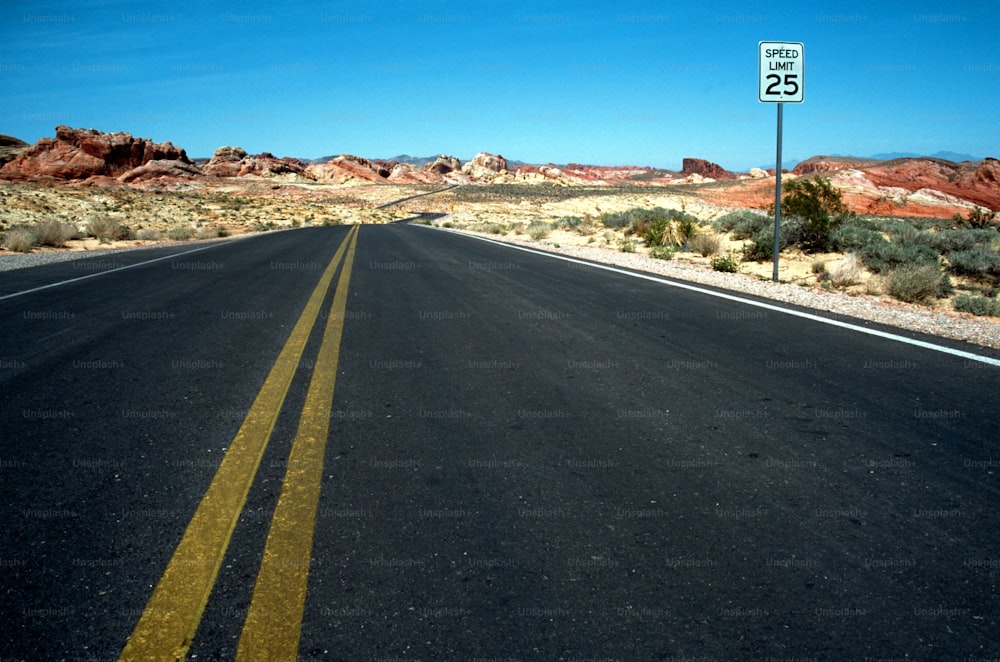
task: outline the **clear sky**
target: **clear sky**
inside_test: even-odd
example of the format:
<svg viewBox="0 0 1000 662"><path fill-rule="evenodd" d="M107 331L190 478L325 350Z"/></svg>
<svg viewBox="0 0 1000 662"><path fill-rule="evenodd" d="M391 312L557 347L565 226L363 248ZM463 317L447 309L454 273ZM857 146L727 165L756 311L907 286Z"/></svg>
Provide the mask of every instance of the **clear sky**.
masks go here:
<svg viewBox="0 0 1000 662"><path fill-rule="evenodd" d="M446 153L466 160L481 150L532 163L630 164L679 169L683 156L705 158L737 171L774 162L776 107L757 100L758 41L797 41L805 43L804 103L784 106L784 158L829 154L867 155L898 151L928 154L943 150L1000 158L1000 49L1000 3L996 0L949 2L675 2L657 1L313 0L302 2L208 0L4 2L0 3L0 131L32 143L63 124L171 141L195 157L209 156L222 144L304 158L350 153L375 158Z"/></svg>

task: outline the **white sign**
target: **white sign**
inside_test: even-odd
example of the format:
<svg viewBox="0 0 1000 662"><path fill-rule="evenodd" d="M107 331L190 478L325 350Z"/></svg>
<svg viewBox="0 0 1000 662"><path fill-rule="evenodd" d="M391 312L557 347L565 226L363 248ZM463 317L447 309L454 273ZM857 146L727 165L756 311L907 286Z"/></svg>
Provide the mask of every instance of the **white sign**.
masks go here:
<svg viewBox="0 0 1000 662"><path fill-rule="evenodd" d="M798 103L803 102L804 56L803 44L795 42L759 42L759 102Z"/></svg>

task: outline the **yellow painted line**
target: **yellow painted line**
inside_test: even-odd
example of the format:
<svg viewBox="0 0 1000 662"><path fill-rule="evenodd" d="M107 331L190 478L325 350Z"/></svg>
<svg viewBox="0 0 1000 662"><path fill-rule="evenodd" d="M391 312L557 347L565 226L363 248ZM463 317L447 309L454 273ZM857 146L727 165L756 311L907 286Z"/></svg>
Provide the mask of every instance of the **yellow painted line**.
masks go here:
<svg viewBox="0 0 1000 662"><path fill-rule="evenodd" d="M120 656L120 661L183 661L192 642L265 449L325 297L346 247L357 231L356 225L345 238L322 275L230 446Z"/></svg>
<svg viewBox="0 0 1000 662"><path fill-rule="evenodd" d="M236 653L236 661L279 660L296 661L312 554L315 521L324 470L324 458L336 380L349 285L357 239L354 233L339 279L297 431L290 454L283 484L272 521L251 602Z"/></svg>

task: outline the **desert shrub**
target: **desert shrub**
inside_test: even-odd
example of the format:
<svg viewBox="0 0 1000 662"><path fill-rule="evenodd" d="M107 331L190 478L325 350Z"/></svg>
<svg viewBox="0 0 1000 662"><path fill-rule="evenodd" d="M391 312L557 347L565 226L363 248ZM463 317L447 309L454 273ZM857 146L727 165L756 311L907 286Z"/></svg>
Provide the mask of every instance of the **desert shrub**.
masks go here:
<svg viewBox="0 0 1000 662"><path fill-rule="evenodd" d="M742 226L751 225L758 222L767 222L769 217L761 213L750 210L737 210L739 211L730 212L713 220L711 224L716 231L723 232L733 232L737 226ZM749 236L741 238L749 238Z"/></svg>
<svg viewBox="0 0 1000 662"><path fill-rule="evenodd" d="M757 235L768 228L773 228L774 224L774 217L755 214L742 215L733 226L732 231L732 235L734 239L741 240L750 239Z"/></svg>
<svg viewBox="0 0 1000 662"><path fill-rule="evenodd" d="M216 238L220 236L218 228L214 226L206 226L199 228L195 231L194 236L197 239L207 239Z"/></svg>
<svg viewBox="0 0 1000 662"><path fill-rule="evenodd" d="M78 233L77 228L73 225L58 221L52 220L50 221L42 221L35 224L32 230L37 244L43 246L64 247L67 241L76 237Z"/></svg>
<svg viewBox="0 0 1000 662"><path fill-rule="evenodd" d="M960 214L956 213L952 218L954 226L958 228L989 228L995 219L995 213L985 208L977 207L970 211L967 217L963 219Z"/></svg>
<svg viewBox="0 0 1000 662"><path fill-rule="evenodd" d="M960 295L955 298L953 302L954 309L960 312L967 312L979 316L987 316L1000 317L1000 301L993 299L984 297L964 295Z"/></svg>
<svg viewBox="0 0 1000 662"><path fill-rule="evenodd" d="M946 275L942 274L939 267L935 265L907 265L892 269L885 273L884 282L888 294L901 301L912 303L924 303L938 297L944 296L951 291L951 285Z"/></svg>
<svg viewBox="0 0 1000 662"><path fill-rule="evenodd" d="M889 243L879 231L858 224L850 223L842 225L834 230L830 236L831 249L840 252L858 251L868 245Z"/></svg>
<svg viewBox="0 0 1000 662"><path fill-rule="evenodd" d="M989 248L982 246L977 246L972 249L947 253L948 266L949 271L954 274L984 280L992 280L1000 283L1000 254Z"/></svg>
<svg viewBox="0 0 1000 662"><path fill-rule="evenodd" d="M917 244L904 244L896 242L885 241L881 243L874 243L863 246L855 252L867 268L876 273L884 273L905 266L933 266L938 269L939 254L929 247Z"/></svg>
<svg viewBox="0 0 1000 662"><path fill-rule="evenodd" d="M970 250L979 245L988 245L998 236L993 230L971 229L943 229L929 235L928 245L942 254Z"/></svg>
<svg viewBox="0 0 1000 662"><path fill-rule="evenodd" d="M635 253L635 247L634 243L631 239L622 239L619 243L619 250L624 253Z"/></svg>
<svg viewBox="0 0 1000 662"><path fill-rule="evenodd" d="M673 246L652 246L648 252L649 256L657 259L670 260L672 259L677 251L677 248Z"/></svg>
<svg viewBox="0 0 1000 662"><path fill-rule="evenodd" d="M734 273L738 272L740 265L740 260L736 252L731 251L723 255L716 255L711 258L710 263L713 270L721 272Z"/></svg>
<svg viewBox="0 0 1000 662"><path fill-rule="evenodd" d="M559 219L554 223L553 227L557 229L568 230L579 230L585 223L583 218L576 216L568 216Z"/></svg>
<svg viewBox="0 0 1000 662"><path fill-rule="evenodd" d="M717 234L701 233L690 238L687 243L687 248L693 252L697 253L704 257L708 257L717 254L721 248L721 239Z"/></svg>
<svg viewBox="0 0 1000 662"><path fill-rule="evenodd" d="M549 236L552 227L546 222L537 220L532 222L528 225L527 234L534 240L540 240Z"/></svg>
<svg viewBox="0 0 1000 662"><path fill-rule="evenodd" d="M484 231L489 234L500 235L506 233L506 227L498 223L491 223L486 226Z"/></svg>
<svg viewBox="0 0 1000 662"><path fill-rule="evenodd" d="M634 209L621 212L606 212L601 215L600 220L605 227L615 229L622 229L644 237L649 231L657 232L657 228L669 223L675 226L669 231L685 238L691 237L696 233L697 225L697 219L686 212L658 207L646 209Z"/></svg>
<svg viewBox="0 0 1000 662"><path fill-rule="evenodd" d="M862 266L860 261L855 254L849 254L842 259L823 264L821 279L827 280L833 285L839 287L854 285L860 283L862 279Z"/></svg>
<svg viewBox="0 0 1000 662"><path fill-rule="evenodd" d="M639 216L635 228L636 233L643 237L647 246L659 246L672 245L680 247L697 234L697 225L694 218L681 212L668 212L669 216L650 219L648 216Z"/></svg>
<svg viewBox="0 0 1000 662"><path fill-rule="evenodd" d="M136 231L136 238L141 240L156 241L162 239L163 234L160 230L153 228L143 228Z"/></svg>
<svg viewBox="0 0 1000 662"><path fill-rule="evenodd" d="M178 228L171 228L167 233L168 239L175 241L183 241L191 239L194 235L194 230L189 227L182 227Z"/></svg>
<svg viewBox="0 0 1000 662"><path fill-rule="evenodd" d="M840 192L834 188L829 179L820 177L815 179L796 179L788 181L783 187L782 214L788 214L802 219L801 235L796 244L801 246L806 252L828 250L831 232L849 217L849 211L842 201Z"/></svg>
<svg viewBox="0 0 1000 662"><path fill-rule="evenodd" d="M755 261L759 262L773 259L773 253L774 239L772 222L771 226L763 228L751 237L751 241L743 247L743 260L748 261ZM779 252L797 244L801 241L803 224L802 219L796 217L782 218L779 241Z"/></svg>
<svg viewBox="0 0 1000 662"><path fill-rule="evenodd" d="M9 230L3 237L3 246L8 250L16 252L30 252L35 244L36 239L34 234L27 228L20 227Z"/></svg>
<svg viewBox="0 0 1000 662"><path fill-rule="evenodd" d="M607 228L614 229L629 228L632 226L634 215L632 211L625 211L623 212L606 212L601 214L600 219L601 223Z"/></svg>
<svg viewBox="0 0 1000 662"><path fill-rule="evenodd" d="M121 225L118 221L107 217L95 216L88 221L86 231L90 235L103 242L126 238L128 235L128 230Z"/></svg>

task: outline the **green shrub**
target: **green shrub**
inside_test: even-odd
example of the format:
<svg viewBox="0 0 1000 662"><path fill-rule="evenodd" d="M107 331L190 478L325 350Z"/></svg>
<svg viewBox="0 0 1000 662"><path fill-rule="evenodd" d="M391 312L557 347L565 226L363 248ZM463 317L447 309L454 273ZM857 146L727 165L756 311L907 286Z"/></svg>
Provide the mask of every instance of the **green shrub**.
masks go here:
<svg viewBox="0 0 1000 662"><path fill-rule="evenodd" d="M887 244L888 242L883 235L879 232L859 224L850 223L842 225L834 230L830 235L831 249L838 252L846 252L859 251L865 247L874 244Z"/></svg>
<svg viewBox="0 0 1000 662"><path fill-rule="evenodd" d="M967 218L963 219L960 214L956 213L952 219L955 226L959 228L988 228L995 221L995 213L985 208L977 207L970 211Z"/></svg>
<svg viewBox="0 0 1000 662"><path fill-rule="evenodd" d="M1000 282L1000 254L989 248L982 246L977 246L972 249L948 253L946 257L949 263L949 271L955 274L985 280Z"/></svg>
<svg viewBox="0 0 1000 662"><path fill-rule="evenodd" d="M602 213L600 217L601 223L607 228L613 229L630 228L634 219L634 215L632 211L625 211L623 212L610 212Z"/></svg>
<svg viewBox="0 0 1000 662"><path fill-rule="evenodd" d="M128 235L128 229L124 227L117 221L110 218L97 216L92 218L88 221L86 230L88 234L96 238L102 242L106 242L126 238Z"/></svg>
<svg viewBox="0 0 1000 662"><path fill-rule="evenodd" d="M984 297L971 296L967 295L960 295L954 299L953 306L956 311L963 312L967 312L979 316L987 316L1000 317L1000 301Z"/></svg>
<svg viewBox="0 0 1000 662"><path fill-rule="evenodd" d="M766 215L750 210L737 210L739 211L730 212L713 220L711 224L716 231L723 232L733 232L737 226L747 226L759 222L765 222L769 221L773 224L773 219L769 219ZM742 239L746 239L756 231L756 229Z"/></svg>
<svg viewBox="0 0 1000 662"><path fill-rule="evenodd" d="M722 272L735 273L739 271L740 265L740 261L735 251L731 251L724 255L716 255L711 258L710 263L713 270Z"/></svg>
<svg viewBox="0 0 1000 662"><path fill-rule="evenodd" d="M732 229L732 235L734 239L741 240L751 239L763 231L774 226L774 220L773 216L765 216L757 214L751 214L747 215L743 215L734 225Z"/></svg>
<svg viewBox="0 0 1000 662"><path fill-rule="evenodd" d="M555 222L553 227L557 229L570 230L576 230L582 227L585 223L581 217L575 216L568 216L559 219Z"/></svg>
<svg viewBox="0 0 1000 662"><path fill-rule="evenodd" d="M993 230L972 229L945 229L929 234L928 246L942 254L970 250L979 245L988 245L998 236Z"/></svg>
<svg viewBox="0 0 1000 662"><path fill-rule="evenodd" d="M654 246L649 248L648 252L649 256L657 259L670 260L672 259L677 251L677 248L673 246Z"/></svg>
<svg viewBox="0 0 1000 662"><path fill-rule="evenodd" d="M34 246L36 241L35 235L28 228L19 227L9 230L4 236L3 241L3 245L8 251L29 253Z"/></svg>
<svg viewBox="0 0 1000 662"><path fill-rule="evenodd" d="M67 241L75 238L78 234L77 228L73 225L53 220L51 221L44 221L36 223L32 231L35 236L35 240L39 246L50 246L59 248L64 247Z"/></svg>
<svg viewBox="0 0 1000 662"><path fill-rule="evenodd" d="M670 212L678 215L667 218L657 218L653 220L640 216L636 226L636 232L642 236L647 246L664 246L669 245L682 246L697 233L697 225L693 218L683 214Z"/></svg>
<svg viewBox="0 0 1000 662"><path fill-rule="evenodd" d="M774 234L772 221L771 227L762 228L752 237L750 242L743 247L743 261L755 261L760 262L773 259ZM803 223L802 219L796 217L782 218L779 241L779 252L798 244L801 240Z"/></svg>
<svg viewBox="0 0 1000 662"><path fill-rule="evenodd" d="M924 303L947 294L951 289L951 284L946 275L942 274L939 267L935 265L906 265L888 271L885 275L884 282L888 293L893 297L904 302L915 303Z"/></svg>
<svg viewBox="0 0 1000 662"><path fill-rule="evenodd" d="M885 241L880 243L874 243L863 246L857 250L857 255L868 269L875 273L882 273L906 266L934 266L936 269L939 261L939 254L929 247L917 244L905 244Z"/></svg>
<svg viewBox="0 0 1000 662"><path fill-rule="evenodd" d="M829 250L831 232L849 217L849 211L843 203L840 192L834 188L829 179L820 177L812 180L806 179L792 179L783 186L782 213L799 217L803 220L801 237L795 243L808 252Z"/></svg>
<svg viewBox="0 0 1000 662"><path fill-rule="evenodd" d="M534 240L540 240L549 236L552 227L546 222L537 220L530 223L527 229L527 234Z"/></svg>
<svg viewBox="0 0 1000 662"><path fill-rule="evenodd" d="M619 250L624 253L634 253L635 249L634 242L630 239L622 239L619 244Z"/></svg>

